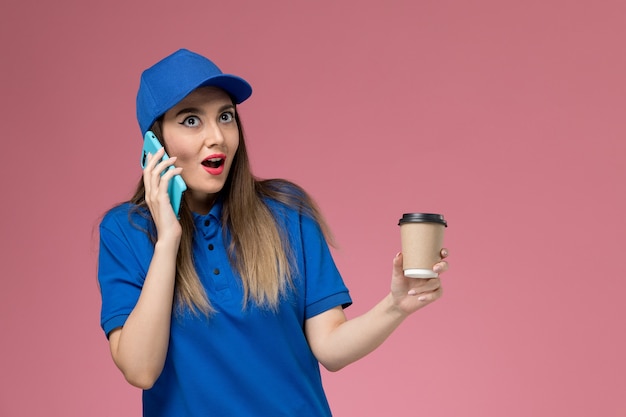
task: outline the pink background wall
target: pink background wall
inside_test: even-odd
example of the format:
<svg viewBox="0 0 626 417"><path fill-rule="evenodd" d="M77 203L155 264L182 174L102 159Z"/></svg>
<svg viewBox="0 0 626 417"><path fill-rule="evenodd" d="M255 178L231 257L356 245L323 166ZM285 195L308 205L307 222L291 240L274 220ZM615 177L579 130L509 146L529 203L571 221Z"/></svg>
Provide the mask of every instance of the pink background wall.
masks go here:
<svg viewBox="0 0 626 417"><path fill-rule="evenodd" d="M92 231L100 215L116 202L126 199L139 176L140 133L134 118L134 99L141 69L182 46L211 56L225 69L246 77L256 89L251 101L240 107L257 176L286 177L308 188L324 210L340 245L335 257L355 300L350 317L365 311L387 293L392 258L399 249L398 217L405 211L440 211L447 216L451 269L445 276L445 298L410 318L378 352L336 374L324 373L328 396L337 417L364 416L626 416L626 315L624 267L626 124L626 3L620 0L577 0L279 1L112 1L92 2L61 0L55 2L5 1L0 5L2 162L0 329L0 416L140 416L140 391L127 385L109 358L107 343L99 327L99 296L95 278L96 246Z"/></svg>

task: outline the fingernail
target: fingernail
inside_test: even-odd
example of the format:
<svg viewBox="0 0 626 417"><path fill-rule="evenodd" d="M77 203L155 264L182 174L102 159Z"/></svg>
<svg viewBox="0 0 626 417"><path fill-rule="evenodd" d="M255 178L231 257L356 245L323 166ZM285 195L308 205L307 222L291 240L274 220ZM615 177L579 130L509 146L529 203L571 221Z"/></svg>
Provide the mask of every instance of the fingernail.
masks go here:
<svg viewBox="0 0 626 417"><path fill-rule="evenodd" d="M419 299L417 300L421 301L425 301L426 300L426 296L421 296L417 298Z"/></svg>
<svg viewBox="0 0 626 417"><path fill-rule="evenodd" d="M417 294L417 291L413 289L412 289L408 291L408 295L411 295L412 296Z"/></svg>

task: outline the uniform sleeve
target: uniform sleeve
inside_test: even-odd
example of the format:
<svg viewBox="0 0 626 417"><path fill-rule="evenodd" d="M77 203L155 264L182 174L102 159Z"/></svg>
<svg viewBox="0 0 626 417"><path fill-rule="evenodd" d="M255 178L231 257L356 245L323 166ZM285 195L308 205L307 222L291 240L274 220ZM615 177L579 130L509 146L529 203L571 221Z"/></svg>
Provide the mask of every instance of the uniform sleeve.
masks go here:
<svg viewBox="0 0 626 417"><path fill-rule="evenodd" d="M137 303L154 249L146 233L129 222L127 212L123 213L118 210L108 213L100 224L100 240L98 260L98 280L102 297L101 320L101 326L107 336L113 330L123 325Z"/></svg>
<svg viewBox="0 0 626 417"><path fill-rule="evenodd" d="M304 274L306 283L305 318L307 319L340 305L345 308L352 304L352 300L332 257L327 243L317 222L303 215L300 222L303 253Z"/></svg>

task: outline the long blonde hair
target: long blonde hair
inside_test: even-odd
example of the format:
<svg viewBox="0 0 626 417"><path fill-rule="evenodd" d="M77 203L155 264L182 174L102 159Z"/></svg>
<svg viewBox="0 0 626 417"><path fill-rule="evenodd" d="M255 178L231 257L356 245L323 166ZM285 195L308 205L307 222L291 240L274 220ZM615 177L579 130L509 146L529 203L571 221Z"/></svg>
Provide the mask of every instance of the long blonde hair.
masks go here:
<svg viewBox="0 0 626 417"><path fill-rule="evenodd" d="M243 309L251 299L259 306L275 310L281 297L291 286L295 265L287 234L265 203L264 199L272 199L297 210L317 221L330 244L332 239L329 229L313 199L300 187L293 183L282 179L262 180L254 177L251 171L240 116L235 111L235 116L239 129L239 146L231 167L228 179L219 194L223 202L222 213L222 229L229 232L231 238L227 249L231 265L241 278L244 290ZM200 281L194 265L193 248L194 223L192 213L183 199L179 212L182 234L177 260L175 283L176 306L180 312L186 308L196 313L200 312L208 316L215 311ZM146 207L143 181L141 178L130 202L138 207ZM157 120L151 129L163 145L161 120ZM155 243L156 231L154 227L146 231ZM147 209L136 212L150 213Z"/></svg>

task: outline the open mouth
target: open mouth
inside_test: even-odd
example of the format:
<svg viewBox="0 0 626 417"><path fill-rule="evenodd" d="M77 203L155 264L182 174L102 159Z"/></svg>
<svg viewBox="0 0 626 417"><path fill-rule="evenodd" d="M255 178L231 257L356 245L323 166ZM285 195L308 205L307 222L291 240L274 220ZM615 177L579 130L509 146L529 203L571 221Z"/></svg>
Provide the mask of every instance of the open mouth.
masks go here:
<svg viewBox="0 0 626 417"><path fill-rule="evenodd" d="M212 175L220 175L224 172L225 168L226 154L213 154L204 159L201 163L205 171Z"/></svg>
<svg viewBox="0 0 626 417"><path fill-rule="evenodd" d="M211 157L213 158L208 158L203 161L202 160L202 165L209 168L213 168L213 169L221 167L224 163L225 159L221 157Z"/></svg>

